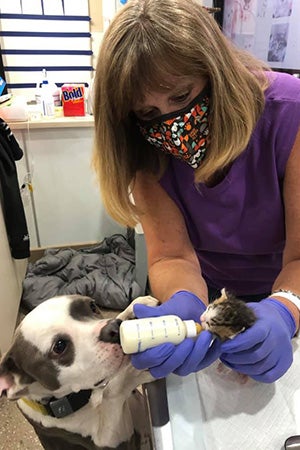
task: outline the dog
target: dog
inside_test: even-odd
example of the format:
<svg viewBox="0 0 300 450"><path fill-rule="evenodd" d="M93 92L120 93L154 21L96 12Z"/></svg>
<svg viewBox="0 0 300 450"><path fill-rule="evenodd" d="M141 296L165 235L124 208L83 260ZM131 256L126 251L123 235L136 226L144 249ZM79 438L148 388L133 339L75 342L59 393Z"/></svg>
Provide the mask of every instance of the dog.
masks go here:
<svg viewBox="0 0 300 450"><path fill-rule="evenodd" d="M47 450L107 450L111 449L126 450L152 449L150 425L145 399L137 387L154 380L148 371L139 371L132 366L129 356L124 354L119 342L119 326L123 320L133 318L133 307L134 302L157 306L157 300L149 296L137 298L131 305L115 318L110 320L104 319L97 305L91 298L77 295L55 297L47 300L26 315L16 330L11 347L3 357L0 364L0 395L5 394L9 400L16 400L19 408L35 430L43 447Z"/></svg>

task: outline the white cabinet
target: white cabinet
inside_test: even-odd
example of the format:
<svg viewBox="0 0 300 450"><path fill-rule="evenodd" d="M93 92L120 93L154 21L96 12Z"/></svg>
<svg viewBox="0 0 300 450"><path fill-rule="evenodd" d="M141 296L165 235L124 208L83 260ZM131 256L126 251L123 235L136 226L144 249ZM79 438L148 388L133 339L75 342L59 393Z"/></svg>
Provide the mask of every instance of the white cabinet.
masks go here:
<svg viewBox="0 0 300 450"><path fill-rule="evenodd" d="M28 203L28 194L24 199L25 210L31 241L31 248L98 241L115 233L124 233L125 229L121 227L108 216L101 201L99 190L91 166L91 160L93 140L93 124L91 119L88 123L77 122L69 118L69 122L62 123L59 119L39 124L33 122L22 128L21 124L10 124L12 130L25 153L25 157L18 164L19 179L21 184L27 170L31 174L33 190L31 198Z"/></svg>

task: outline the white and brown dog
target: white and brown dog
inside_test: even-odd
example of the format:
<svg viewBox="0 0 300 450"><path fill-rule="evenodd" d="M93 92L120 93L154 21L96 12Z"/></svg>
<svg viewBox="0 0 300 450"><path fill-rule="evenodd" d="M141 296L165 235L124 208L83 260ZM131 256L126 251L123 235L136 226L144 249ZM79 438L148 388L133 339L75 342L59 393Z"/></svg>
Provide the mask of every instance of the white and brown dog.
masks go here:
<svg viewBox="0 0 300 450"><path fill-rule="evenodd" d="M149 372L136 370L130 363L130 358L124 354L119 343L119 326L122 320L134 317L132 304L114 320L103 319L100 310L91 298L75 295L54 297L42 303L26 316L18 327L11 347L3 357L0 366L0 395L4 392L9 400L16 400L21 411L34 428L45 450L106 450L111 449L132 450L151 447L149 420L143 396L136 390L137 386L153 380ZM158 301L148 296L134 300L155 306Z"/></svg>

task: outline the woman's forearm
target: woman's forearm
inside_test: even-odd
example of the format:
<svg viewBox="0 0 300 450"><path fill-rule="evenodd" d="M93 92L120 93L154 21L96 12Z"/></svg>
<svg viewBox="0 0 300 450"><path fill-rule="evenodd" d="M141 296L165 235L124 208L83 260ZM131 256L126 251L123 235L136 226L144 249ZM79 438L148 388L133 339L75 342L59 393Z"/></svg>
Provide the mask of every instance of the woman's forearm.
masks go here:
<svg viewBox="0 0 300 450"><path fill-rule="evenodd" d="M198 264L179 258L166 258L156 262L149 267L149 278L152 294L162 302L163 302L169 299L171 295L180 290L187 290L192 292L200 298L204 303L208 303L207 287L201 273L201 270Z"/></svg>

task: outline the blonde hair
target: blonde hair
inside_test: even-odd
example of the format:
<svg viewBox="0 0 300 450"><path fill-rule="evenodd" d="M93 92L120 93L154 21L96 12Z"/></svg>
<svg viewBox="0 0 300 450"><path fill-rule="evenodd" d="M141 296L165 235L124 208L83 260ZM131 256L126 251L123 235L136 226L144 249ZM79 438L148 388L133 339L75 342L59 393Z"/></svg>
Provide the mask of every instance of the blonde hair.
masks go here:
<svg viewBox="0 0 300 450"><path fill-rule="evenodd" d="M232 162L245 149L255 125L264 107L264 90L268 83L264 72L267 68L253 57L233 47L221 31L217 23L208 11L199 4L198 0L130 0L115 17L104 36L98 59L95 81L95 145L93 161L99 180L103 201L107 210L114 219L122 224L132 226L138 221L138 214L128 195L129 187L134 180L137 170L141 169L154 172L160 167L165 157L162 153L150 147L140 136L131 114L136 101L142 99L146 89L158 88L167 75L187 77L207 77L211 87L211 103L209 121L211 141L204 160L195 172L195 182L206 182L217 172Z"/></svg>

